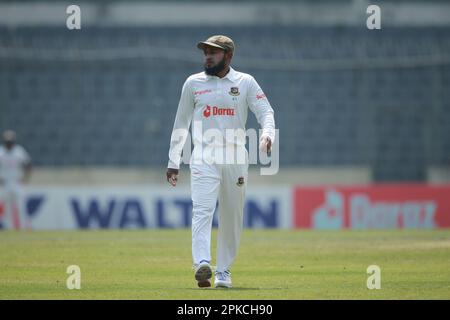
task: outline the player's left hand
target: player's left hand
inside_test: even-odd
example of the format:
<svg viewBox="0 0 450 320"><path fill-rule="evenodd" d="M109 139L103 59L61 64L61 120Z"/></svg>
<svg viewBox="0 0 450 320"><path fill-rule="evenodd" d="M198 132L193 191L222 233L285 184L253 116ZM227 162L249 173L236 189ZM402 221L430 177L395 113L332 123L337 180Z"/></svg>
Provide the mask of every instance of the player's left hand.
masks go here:
<svg viewBox="0 0 450 320"><path fill-rule="evenodd" d="M269 156L271 152L272 143L271 138L265 135L262 135L260 139L260 144L259 148L261 152L266 152Z"/></svg>

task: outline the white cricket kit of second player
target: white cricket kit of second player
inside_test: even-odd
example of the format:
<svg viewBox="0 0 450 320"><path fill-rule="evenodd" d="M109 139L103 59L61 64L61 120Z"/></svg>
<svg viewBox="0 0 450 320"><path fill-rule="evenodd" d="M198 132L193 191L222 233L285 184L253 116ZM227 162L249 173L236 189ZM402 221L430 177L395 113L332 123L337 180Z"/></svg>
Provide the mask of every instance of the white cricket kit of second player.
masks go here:
<svg viewBox="0 0 450 320"><path fill-rule="evenodd" d="M211 262L210 245L213 214L215 210L217 199L219 200L219 226L217 244L217 271L222 272L229 269L237 253L243 224L243 211L248 173L248 159L245 147L245 126L249 109L253 112L262 128L262 135L267 135L273 142L275 138L275 131L274 112L262 90L254 78L250 75L235 71L232 67L224 78L208 75L204 72L191 75L184 83L172 133L169 155L168 167L178 169L180 164L182 151L191 122L194 148L190 162L191 176L191 189L193 206L192 229L192 252L194 265L204 261ZM244 150L245 158L243 162L228 163L217 161L212 164L206 151L219 150L218 154L222 154L223 147L233 145L238 150ZM209 129L214 129L216 133L220 132L224 139L222 144L216 139L207 139L207 133ZM244 132L244 136L233 137L227 136L227 129L232 129ZM180 132L184 133L180 140Z"/></svg>
<svg viewBox="0 0 450 320"><path fill-rule="evenodd" d="M11 150L8 150L2 146L0 146L0 179L4 182L0 187L0 198L4 203L4 216L2 220L3 227L7 229L11 228L13 225L13 212L15 207L17 209L19 216L19 221L22 227L23 227L26 221L26 215L21 182L24 174L24 166L30 162L30 157L23 147L19 145L14 145Z"/></svg>

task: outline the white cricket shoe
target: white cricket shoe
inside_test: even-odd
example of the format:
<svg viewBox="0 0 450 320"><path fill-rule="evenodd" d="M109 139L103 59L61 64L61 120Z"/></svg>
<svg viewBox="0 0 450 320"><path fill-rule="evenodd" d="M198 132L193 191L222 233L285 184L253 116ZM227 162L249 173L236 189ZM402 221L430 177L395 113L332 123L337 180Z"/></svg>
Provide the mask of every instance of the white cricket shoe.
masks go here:
<svg viewBox="0 0 450 320"><path fill-rule="evenodd" d="M211 283L210 279L212 278L212 269L208 261L207 261L202 260L195 268L195 278L198 282L198 286L202 288L205 287L210 287Z"/></svg>
<svg viewBox="0 0 450 320"><path fill-rule="evenodd" d="M215 275L215 287L218 288L230 288L232 287L231 276L231 272L228 270L227 270L223 272L216 272Z"/></svg>

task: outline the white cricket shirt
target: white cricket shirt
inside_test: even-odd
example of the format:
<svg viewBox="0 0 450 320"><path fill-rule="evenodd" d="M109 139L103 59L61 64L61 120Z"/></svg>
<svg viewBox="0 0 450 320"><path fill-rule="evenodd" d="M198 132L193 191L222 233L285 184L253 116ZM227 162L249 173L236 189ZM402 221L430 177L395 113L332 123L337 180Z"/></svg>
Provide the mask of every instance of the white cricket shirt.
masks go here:
<svg viewBox="0 0 450 320"><path fill-rule="evenodd" d="M248 108L254 113L262 129L262 134L270 137L273 143L275 136L275 129L274 112L266 96L254 78L248 74L236 71L231 66L228 74L222 78L208 75L204 72L198 73L188 77L183 86L171 137L168 167L178 169L180 165L182 149L185 143L188 131L192 121L192 138L194 146L194 155L196 150L201 145L203 151L208 147L219 148L230 144L245 148L245 137L228 139L227 129L242 129L245 135ZM208 132L212 133L210 129L214 129L222 134L224 144L220 144L217 139L208 139ZM180 138L181 130L186 133Z"/></svg>
<svg viewBox="0 0 450 320"><path fill-rule="evenodd" d="M19 183L23 177L24 171L24 166L30 162L30 158L28 154L22 146L16 144L8 151L4 146L0 146L0 176L3 181L7 184L15 183Z"/></svg>

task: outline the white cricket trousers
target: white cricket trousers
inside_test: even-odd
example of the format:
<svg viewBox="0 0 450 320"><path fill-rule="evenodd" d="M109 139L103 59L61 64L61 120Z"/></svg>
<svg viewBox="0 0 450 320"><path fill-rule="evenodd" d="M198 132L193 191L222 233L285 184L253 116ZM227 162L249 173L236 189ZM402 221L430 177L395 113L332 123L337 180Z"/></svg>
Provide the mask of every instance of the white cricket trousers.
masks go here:
<svg viewBox="0 0 450 320"><path fill-rule="evenodd" d="M0 185L0 200L3 204L4 212L1 221L3 229L26 229L28 222L26 221L27 217L26 218L25 203L23 189L21 185L17 183L9 183Z"/></svg>
<svg viewBox="0 0 450 320"><path fill-rule="evenodd" d="M219 213L217 247L217 271L222 272L230 268L236 256L240 242L240 238L243 226L243 213L245 198L246 187L248 178L248 164L190 164L191 173L191 191L193 207L192 224L192 251L194 266L204 260L211 262L211 233L213 217L217 200L219 200Z"/></svg>

